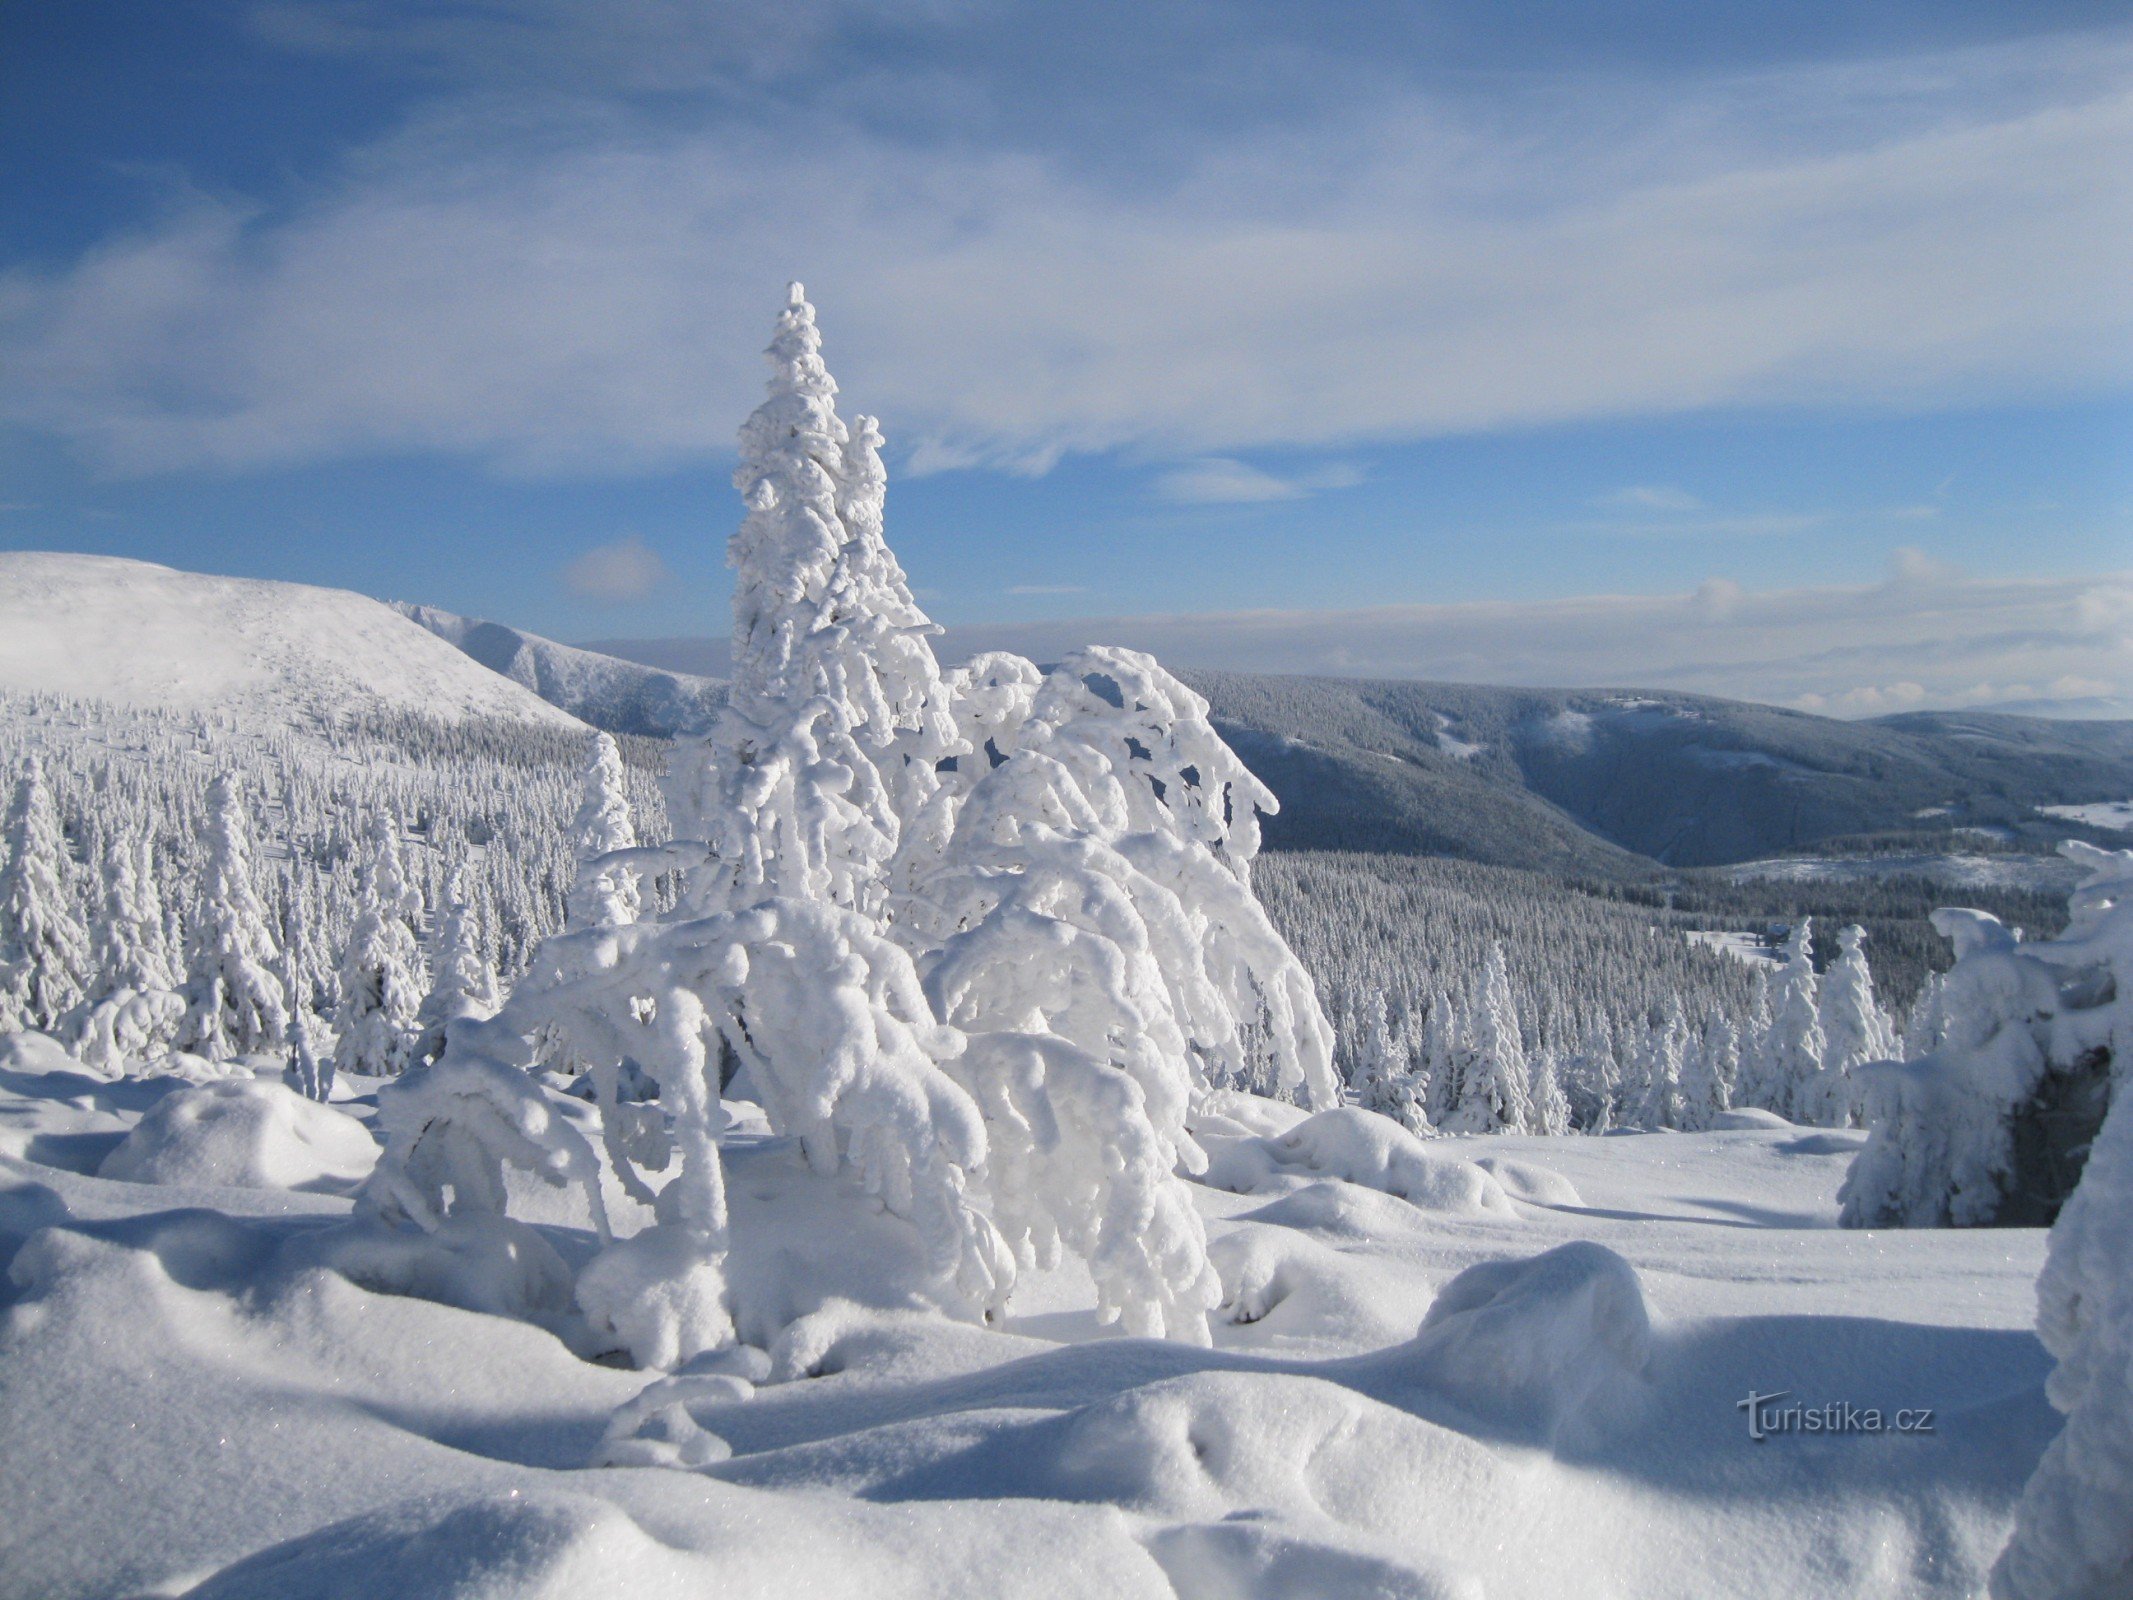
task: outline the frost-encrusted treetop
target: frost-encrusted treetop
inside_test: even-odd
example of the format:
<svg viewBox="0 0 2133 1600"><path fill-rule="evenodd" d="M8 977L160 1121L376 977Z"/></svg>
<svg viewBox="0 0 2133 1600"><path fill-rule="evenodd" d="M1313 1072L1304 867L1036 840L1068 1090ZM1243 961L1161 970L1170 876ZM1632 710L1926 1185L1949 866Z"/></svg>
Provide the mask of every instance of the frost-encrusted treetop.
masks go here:
<svg viewBox="0 0 2133 1600"><path fill-rule="evenodd" d="M733 679L727 705L710 735L670 770L668 808L678 832L707 842L717 859L714 868L693 875L688 898L698 910L734 909L767 892L872 910L903 825L934 792L936 764L961 750L930 639L938 630L919 607L882 534L886 484L877 425L863 416L848 429L835 410L836 385L823 362L813 308L796 282L769 348L769 395L743 426L735 482L748 509L727 550L736 573L732 636Z"/></svg>

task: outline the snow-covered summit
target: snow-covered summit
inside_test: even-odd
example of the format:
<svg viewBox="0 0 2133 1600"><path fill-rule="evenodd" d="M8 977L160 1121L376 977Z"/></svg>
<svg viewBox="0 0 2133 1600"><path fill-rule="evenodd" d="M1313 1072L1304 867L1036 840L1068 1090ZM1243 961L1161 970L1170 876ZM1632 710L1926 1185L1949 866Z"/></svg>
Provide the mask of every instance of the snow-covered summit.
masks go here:
<svg viewBox="0 0 2133 1600"><path fill-rule="evenodd" d="M524 687L485 668L391 607L353 592L285 582L208 576L129 559L62 553L0 552L0 692L53 694L152 710L218 713L269 725L297 727L369 712L409 712L440 720L499 719L566 729L580 724Z"/></svg>
<svg viewBox="0 0 2133 1600"><path fill-rule="evenodd" d="M702 728L724 701L725 682L717 678L669 671L548 639L508 625L459 615L428 605L395 601L392 608L482 664L595 727L614 732L665 738Z"/></svg>

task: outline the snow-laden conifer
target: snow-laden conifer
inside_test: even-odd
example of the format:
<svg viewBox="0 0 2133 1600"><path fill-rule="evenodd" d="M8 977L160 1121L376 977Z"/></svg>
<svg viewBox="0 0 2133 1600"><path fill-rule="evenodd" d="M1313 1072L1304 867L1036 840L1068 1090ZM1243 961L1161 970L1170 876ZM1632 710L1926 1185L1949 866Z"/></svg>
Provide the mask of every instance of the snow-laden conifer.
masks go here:
<svg viewBox="0 0 2133 1600"><path fill-rule="evenodd" d="M418 1035L413 1053L416 1061L431 1062L443 1053L447 1026L459 1019L493 1017L500 1004L496 975L482 949L478 918L466 887L463 864L448 879L430 958L431 984L416 1013ZM628 897L634 899L634 880ZM610 848L628 848L620 843Z"/></svg>
<svg viewBox="0 0 2133 1600"><path fill-rule="evenodd" d="M712 859L689 872L685 898L696 912L740 909L768 896L813 900L871 914L880 908L884 876L903 826L933 792L935 764L958 751L929 637L938 631L918 607L880 534L884 478L872 419L850 431L835 411L836 385L823 363L813 308L795 283L768 352L771 368L768 397L744 425L735 483L748 510L727 551L735 576L730 697L709 735L678 747L670 765L666 800L675 834L707 843Z"/></svg>
<svg viewBox="0 0 2133 1600"><path fill-rule="evenodd" d="M397 827L389 813L379 812L369 835L369 853L360 870L357 908L337 974L335 1067L339 1072L390 1076L405 1069L413 1053L417 1012L424 990L419 946L405 916L414 896L400 856Z"/></svg>
<svg viewBox="0 0 2133 1600"><path fill-rule="evenodd" d="M1553 1046L1545 1044L1531 1054L1530 1065L1533 1114L1532 1132L1556 1137L1569 1133L1572 1127L1570 1103L1562 1084L1558 1053Z"/></svg>
<svg viewBox="0 0 2133 1600"><path fill-rule="evenodd" d="M1684 1060L1679 1091L1679 1126L1688 1131L1711 1130L1731 1107L1732 1086L1739 1069L1739 1037L1737 1029L1720 1010L1711 1009Z"/></svg>
<svg viewBox="0 0 2133 1600"><path fill-rule="evenodd" d="M1522 1132L1530 1130L1533 1118L1527 1059L1506 960L1501 943L1492 943L1472 1016L1474 1043L1479 1055L1479 1069L1466 1086L1461 1108L1451 1131L1478 1132Z"/></svg>
<svg viewBox="0 0 2133 1600"><path fill-rule="evenodd" d="M152 859L151 836L144 830L132 835L113 833L105 843L102 912L96 924L92 966L94 976L80 1008L77 1053L86 1064L111 1072L164 1054L171 1046L185 1009L179 976L170 959Z"/></svg>
<svg viewBox="0 0 2133 1600"><path fill-rule="evenodd" d="M218 775L207 796L206 863L193 914L185 987L186 1009L176 1036L179 1048L212 1059L226 1059L281 1048L289 1017L281 982L274 972L275 950L264 907L253 885L249 824L234 774Z"/></svg>
<svg viewBox="0 0 2133 1600"><path fill-rule="evenodd" d="M574 929L620 925L635 921L641 909L639 874L633 867L604 860L610 853L633 849L639 842L629 805L619 748L612 736L602 730L589 738L578 809L571 827L577 871L567 899L567 925ZM463 920L466 907L457 907Z"/></svg>
<svg viewBox="0 0 2133 1600"><path fill-rule="evenodd" d="M2084 869L2084 881L2072 892L2068 927L2055 939L2028 941L1984 911L1950 908L1933 913L1934 924L1953 945L1955 961L1939 994L1939 1043L1916 1061L1871 1063L1861 1069L1869 1136L1840 1188L1841 1222L1852 1227L2042 1225L2055 1217L2109 1108L2124 1097L2126 1040L2133 1037L2133 851L2106 851L2073 841L2060 849Z"/></svg>
<svg viewBox="0 0 2133 1600"><path fill-rule="evenodd" d="M2051 1230L2046 1261L2037 1283L2037 1334L2058 1363L2046 1381L2046 1396L2066 1421L2041 1458L2016 1507L2014 1532L1990 1574L1992 1600L2097 1600L2133 1592L2133 1094L2120 1093L2096 1138L2078 1186Z"/></svg>
<svg viewBox="0 0 2133 1600"><path fill-rule="evenodd" d="M1822 977L1818 1008L1824 1042L1823 1071L1814 1081L1820 1097L1806 1120L1829 1126L1845 1126L1857 1121L1861 1110L1861 1092L1854 1075L1865 1063L1890 1059L1898 1054L1895 1033L1878 1003L1864 950L1865 929L1853 924L1840 932L1840 954Z"/></svg>
<svg viewBox="0 0 2133 1600"><path fill-rule="evenodd" d="M1740 1103L1761 1107L1797 1121L1811 1121L1825 1104L1820 1084L1826 1045L1819 1014L1819 984L1811 956L1811 919L1804 918L1793 928L1787 944L1785 962L1773 995L1771 1021L1754 1054L1754 1074L1743 1086Z"/></svg>
<svg viewBox="0 0 2133 1600"><path fill-rule="evenodd" d="M90 947L69 882L69 850L40 757L33 753L17 786L6 824L7 859L0 871L0 1026L54 1032L83 995L90 968Z"/></svg>

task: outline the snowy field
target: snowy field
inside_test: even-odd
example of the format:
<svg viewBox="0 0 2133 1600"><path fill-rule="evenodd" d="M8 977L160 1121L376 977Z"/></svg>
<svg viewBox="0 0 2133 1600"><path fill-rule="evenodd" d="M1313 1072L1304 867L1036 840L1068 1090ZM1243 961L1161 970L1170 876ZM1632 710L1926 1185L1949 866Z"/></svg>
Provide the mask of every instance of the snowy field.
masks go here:
<svg viewBox="0 0 2133 1600"><path fill-rule="evenodd" d="M2057 857L2004 854L1985 855L1939 854L1770 858L1722 869L1730 881L1768 880L1806 883L1836 880L1870 880L1897 877L1926 879L1953 889L1986 887L2060 891L2070 887L2079 874Z"/></svg>
<svg viewBox="0 0 2133 1600"><path fill-rule="evenodd" d="M508 1300L525 1289L441 1271L447 1244L420 1248L351 1217L349 1194L370 1163L371 1084L348 1080L331 1108L246 1076L199 1088L176 1078L101 1080L15 1042L0 1073L0 1496L0 1595L28 1600L122 1596L1070 1596L1788 1596L1973 1594L2007 1533L2014 1499L2060 1421L2042 1397L2048 1357L2031 1332L2041 1231L1838 1231L1836 1189L1863 1134L1794 1128L1752 1111L1718 1133L1415 1141L1384 1118L1217 1095L1194 1118L1212 1166L1193 1188L1224 1288L1213 1348L1119 1337L1096 1325L1091 1282L1075 1264L1023 1282L1000 1329L947 1320L893 1287L911 1230L806 1168L747 1103L729 1103L730 1279L742 1327L783 1328L672 1377L584 1361L538 1325L413 1296ZM1878 1412L1883 1432L1785 1432L1786 1407ZM537 1230L563 1259L583 1259L592 1238L563 1214ZM1753 1391L1770 1399L1759 1443L1740 1404Z"/></svg>
<svg viewBox="0 0 2133 1600"><path fill-rule="evenodd" d="M2040 814L2081 823L2108 830L2133 833L2133 800L2073 805L2049 805L2036 807Z"/></svg>

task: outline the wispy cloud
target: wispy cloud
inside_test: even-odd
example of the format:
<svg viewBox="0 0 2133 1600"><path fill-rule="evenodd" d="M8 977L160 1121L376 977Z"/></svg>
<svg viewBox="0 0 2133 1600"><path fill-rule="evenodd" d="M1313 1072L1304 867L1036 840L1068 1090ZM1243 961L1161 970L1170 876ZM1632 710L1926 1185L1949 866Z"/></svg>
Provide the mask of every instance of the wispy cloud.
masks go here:
<svg viewBox="0 0 2133 1600"><path fill-rule="evenodd" d="M1595 497L1591 503L1598 509L1622 511L1687 513L1707 509L1702 499L1678 487L1660 486L1635 486L1618 489Z"/></svg>
<svg viewBox="0 0 2133 1600"><path fill-rule="evenodd" d="M1088 592L1086 585L1064 584L1016 584L1008 587L1005 592L1012 596L1057 596Z"/></svg>
<svg viewBox="0 0 2133 1600"><path fill-rule="evenodd" d="M1266 610L1217 614L1116 617L951 628L945 643L951 655L1004 647L1045 659L1091 640L1153 650L1171 665L1555 686L1673 688L1764 701L1840 715L1867 715L1905 709L2088 702L2101 714L2124 714L2133 703L2133 571L2053 580L1979 579L1906 551L1882 583L1754 591L1717 577L1686 594L1588 596L1545 601L1386 606L1336 611Z"/></svg>
<svg viewBox="0 0 2133 1600"><path fill-rule="evenodd" d="M562 579L565 590L575 598L608 605L629 604L647 599L673 578L664 558L633 534L621 540L589 549L563 568Z"/></svg>
<svg viewBox="0 0 2133 1600"><path fill-rule="evenodd" d="M527 473L629 470L723 453L759 382L753 352L785 278L799 272L818 293L839 378L921 463L1046 468L1064 452L1127 447L1184 461L1239 463L1251 453L1733 405L1922 407L2107 390L2133 380L2133 311L2120 266L2133 244L2133 49L2122 31L1895 61L1670 80L1661 91L1568 76L1488 109L1376 75L1258 131L1169 129L1160 162L1106 169L1037 139L1000 142L924 121L882 132L883 107L927 104L921 81L865 82L776 121L617 107L572 97L456 87L324 181L268 207L199 196L62 266L0 276L0 411L122 471L290 462L386 451L449 451ZM273 8L274 26L301 31L309 14L340 19L312 49L390 49L360 7ZM691 58L776 73L782 22ZM1187 493L1280 494L1245 470L1176 468Z"/></svg>
<svg viewBox="0 0 2133 1600"><path fill-rule="evenodd" d="M1163 472L1154 480L1158 496L1173 503L1193 505L1234 505L1302 499L1318 491L1353 487L1364 481L1360 469L1342 462L1291 475L1278 475L1234 458L1210 457L1191 461Z"/></svg>
<svg viewBox="0 0 2133 1600"><path fill-rule="evenodd" d="M1557 532L1643 539L1753 539L1795 535L1823 526L1829 519L1824 513L1754 513L1650 519L1612 519L1563 522L1553 525Z"/></svg>

